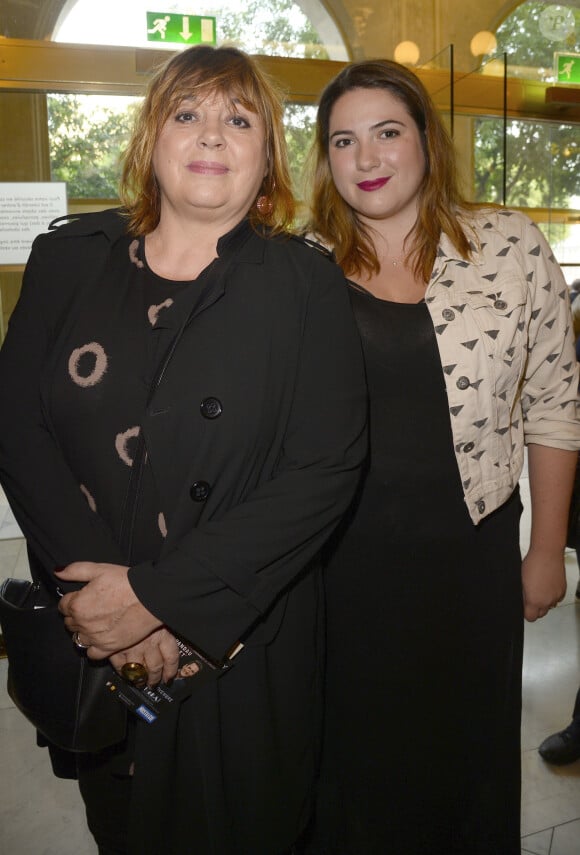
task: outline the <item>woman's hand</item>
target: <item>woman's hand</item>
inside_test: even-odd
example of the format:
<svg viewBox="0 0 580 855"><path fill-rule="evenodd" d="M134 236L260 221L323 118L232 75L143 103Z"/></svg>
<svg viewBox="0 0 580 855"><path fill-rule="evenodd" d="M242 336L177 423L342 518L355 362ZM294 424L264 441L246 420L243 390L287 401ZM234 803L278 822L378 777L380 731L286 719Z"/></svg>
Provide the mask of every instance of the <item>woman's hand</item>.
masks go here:
<svg viewBox="0 0 580 855"><path fill-rule="evenodd" d="M128 580L128 567L120 565L85 562L74 562L56 574L59 579L86 583L82 589L63 595L58 608L64 616L67 629L72 633L78 633L78 641L87 646L87 655L93 659L102 659L133 647L145 639L155 630L162 626L162 622L146 609L137 598Z"/></svg>
<svg viewBox="0 0 580 855"><path fill-rule="evenodd" d="M148 674L148 685L153 687L162 682L167 682L174 678L178 670L179 656L179 650L174 636L165 628L163 627L154 631L142 641L135 645L119 652L109 657L111 664L116 671L120 672L123 666L129 662L137 662L142 664L146 667Z"/></svg>
<svg viewBox="0 0 580 855"><path fill-rule="evenodd" d="M522 564L522 580L524 604L524 617L529 621L533 621L546 615L549 610L557 605L563 598L566 592L566 577L562 550L543 552L538 549L530 548Z"/></svg>

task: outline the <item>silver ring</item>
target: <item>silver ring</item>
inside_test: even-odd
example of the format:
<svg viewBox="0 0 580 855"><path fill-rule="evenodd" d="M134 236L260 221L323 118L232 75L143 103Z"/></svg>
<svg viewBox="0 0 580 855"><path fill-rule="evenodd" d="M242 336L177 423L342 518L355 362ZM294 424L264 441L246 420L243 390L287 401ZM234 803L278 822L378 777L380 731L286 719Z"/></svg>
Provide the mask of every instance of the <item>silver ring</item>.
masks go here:
<svg viewBox="0 0 580 855"><path fill-rule="evenodd" d="M81 650L85 650L89 648L90 645L86 645L84 644L80 641L79 632L75 631L72 636L72 639L74 644L77 648Z"/></svg>

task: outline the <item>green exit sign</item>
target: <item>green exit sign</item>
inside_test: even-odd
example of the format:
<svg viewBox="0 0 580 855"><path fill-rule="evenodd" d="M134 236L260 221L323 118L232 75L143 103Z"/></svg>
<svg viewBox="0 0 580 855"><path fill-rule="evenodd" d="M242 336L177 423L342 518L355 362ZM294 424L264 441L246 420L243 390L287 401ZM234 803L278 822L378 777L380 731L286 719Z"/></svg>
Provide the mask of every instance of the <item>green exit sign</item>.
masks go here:
<svg viewBox="0 0 580 855"><path fill-rule="evenodd" d="M555 53L555 65L556 79L558 83L580 83L580 54Z"/></svg>
<svg viewBox="0 0 580 855"><path fill-rule="evenodd" d="M186 44L216 44L216 21L215 17L188 15L160 12L147 12L147 41L156 42Z"/></svg>

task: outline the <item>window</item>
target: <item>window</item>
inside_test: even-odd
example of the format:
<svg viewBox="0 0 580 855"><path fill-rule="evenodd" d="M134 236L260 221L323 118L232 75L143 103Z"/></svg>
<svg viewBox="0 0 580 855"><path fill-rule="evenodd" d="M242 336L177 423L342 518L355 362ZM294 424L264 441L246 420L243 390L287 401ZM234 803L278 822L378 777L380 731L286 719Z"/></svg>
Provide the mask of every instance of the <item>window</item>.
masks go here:
<svg viewBox="0 0 580 855"><path fill-rule="evenodd" d="M137 99L115 96L54 94L48 96L51 175L53 180L66 181L70 199L115 199L119 173L119 155L128 138ZM235 44L249 53L317 59L348 59L347 53L337 28L325 9L315 0L303 0L315 9L319 28L327 35L326 44L296 1L287 0L203 0L203 4L196 7L196 15L215 16L217 23L217 43ZM119 45L177 50L181 45L147 39L147 12L156 7L152 0L134 0L130 3L120 3L116 0L100 0L98 17L94 15L94 0L77 0L66 5L55 29L54 41ZM315 116L315 108L289 103L286 109L287 137L292 175L297 195L301 196L303 168L312 133ZM160 5L170 14L188 16L192 8L190 3L166 2Z"/></svg>
<svg viewBox="0 0 580 855"><path fill-rule="evenodd" d="M568 2L561 4L555 4L546 0L526 0L509 14L496 31L497 47L495 55L508 54L508 75L550 81L554 79L555 56L558 53L580 54L580 9L577 2Z"/></svg>
<svg viewBox="0 0 580 855"><path fill-rule="evenodd" d="M301 7L311 0L216 0L203 0L195 9L195 15L216 17L217 43L233 43L251 53L261 53L272 56L286 56L341 60L348 60L348 55L338 28L322 4L316 3L317 28L315 28ZM175 49L180 45L167 42L157 34L154 42L148 39L147 12L157 5L151 0L133 0L129 3L116 0L99 0L98 16L94 14L94 0L77 0L66 5L55 29L54 41L89 44L102 44ZM169 2L157 3L166 10L166 14L189 17L193 6L188 2ZM189 43L186 38L181 44Z"/></svg>
<svg viewBox="0 0 580 855"><path fill-rule="evenodd" d="M126 96L81 95L48 93L47 104L51 173L51 180L66 182L69 199L116 200L120 168L120 156L128 140L140 98ZM316 112L316 107L295 104L286 104L285 124L291 171L296 194L300 198L303 188L303 174L307 154L313 134Z"/></svg>

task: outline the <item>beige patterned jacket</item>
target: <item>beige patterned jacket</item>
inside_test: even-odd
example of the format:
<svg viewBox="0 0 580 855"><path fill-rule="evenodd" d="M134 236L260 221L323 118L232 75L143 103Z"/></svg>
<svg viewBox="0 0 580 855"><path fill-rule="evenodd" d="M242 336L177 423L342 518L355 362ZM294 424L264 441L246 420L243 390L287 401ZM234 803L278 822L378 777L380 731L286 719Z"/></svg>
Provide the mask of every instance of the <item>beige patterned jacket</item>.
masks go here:
<svg viewBox="0 0 580 855"><path fill-rule="evenodd" d="M491 209L476 215L472 228L474 252L472 261L462 260L445 234L441 239L433 271L425 296L434 325L446 383L455 451L470 515L475 524L502 504L514 490L523 467L524 445L532 443L570 450L580 449L580 422L577 402L578 376L567 284L549 246L535 224L518 212ZM428 430L428 412L424 424Z"/></svg>

